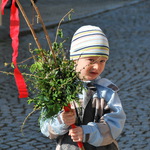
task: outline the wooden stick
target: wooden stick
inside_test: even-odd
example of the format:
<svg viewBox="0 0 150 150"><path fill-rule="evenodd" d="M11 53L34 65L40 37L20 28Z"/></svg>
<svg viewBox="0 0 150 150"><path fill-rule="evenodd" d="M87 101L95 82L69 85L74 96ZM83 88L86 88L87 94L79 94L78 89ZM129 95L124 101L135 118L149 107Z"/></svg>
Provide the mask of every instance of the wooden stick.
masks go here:
<svg viewBox="0 0 150 150"><path fill-rule="evenodd" d="M37 37L32 25L29 20L20 2L18 1L20 0L16 0L16 2L25 20L28 26L29 27L32 34L37 45L38 49L42 49L42 48L38 39L38 37Z"/></svg>

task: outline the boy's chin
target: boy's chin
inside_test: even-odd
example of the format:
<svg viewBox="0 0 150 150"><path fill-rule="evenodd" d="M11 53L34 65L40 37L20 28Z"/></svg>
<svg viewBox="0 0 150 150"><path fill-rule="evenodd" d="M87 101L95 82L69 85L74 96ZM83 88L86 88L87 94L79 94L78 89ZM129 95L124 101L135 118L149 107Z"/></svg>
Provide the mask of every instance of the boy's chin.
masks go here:
<svg viewBox="0 0 150 150"><path fill-rule="evenodd" d="M98 76L94 77L85 77L79 80L85 81L88 81L95 80Z"/></svg>

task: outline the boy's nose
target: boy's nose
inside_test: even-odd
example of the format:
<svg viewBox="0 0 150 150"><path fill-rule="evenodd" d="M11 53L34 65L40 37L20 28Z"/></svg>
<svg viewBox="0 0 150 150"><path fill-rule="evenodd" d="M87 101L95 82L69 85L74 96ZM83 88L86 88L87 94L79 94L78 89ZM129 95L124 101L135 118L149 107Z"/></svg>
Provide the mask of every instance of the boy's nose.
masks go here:
<svg viewBox="0 0 150 150"><path fill-rule="evenodd" d="M100 68L100 64L98 63L94 63L93 66L94 69L99 69Z"/></svg>

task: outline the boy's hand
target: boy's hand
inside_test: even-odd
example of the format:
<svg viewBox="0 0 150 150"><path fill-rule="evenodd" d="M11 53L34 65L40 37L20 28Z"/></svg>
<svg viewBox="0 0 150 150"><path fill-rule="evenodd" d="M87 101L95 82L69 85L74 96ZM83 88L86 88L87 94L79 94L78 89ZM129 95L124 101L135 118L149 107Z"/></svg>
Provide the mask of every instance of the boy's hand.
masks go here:
<svg viewBox="0 0 150 150"><path fill-rule="evenodd" d="M75 123L76 119L76 114L74 109L70 110L72 111L67 112L63 111L62 114L62 118L65 124L69 126Z"/></svg>
<svg viewBox="0 0 150 150"><path fill-rule="evenodd" d="M77 126L77 127L69 130L69 135L70 135L72 140L74 141L72 142L82 142L83 140L83 131L82 127Z"/></svg>

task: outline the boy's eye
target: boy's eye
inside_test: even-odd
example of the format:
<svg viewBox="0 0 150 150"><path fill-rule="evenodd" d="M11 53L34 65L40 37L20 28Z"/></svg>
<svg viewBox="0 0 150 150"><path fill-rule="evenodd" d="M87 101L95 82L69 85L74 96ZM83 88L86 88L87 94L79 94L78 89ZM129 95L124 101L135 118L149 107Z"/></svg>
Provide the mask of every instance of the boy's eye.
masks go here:
<svg viewBox="0 0 150 150"><path fill-rule="evenodd" d="M103 60L99 60L90 58L87 60L90 61L92 63L99 63L97 62L102 63L106 63L107 60L103 59L105 60L101 59Z"/></svg>
<svg viewBox="0 0 150 150"><path fill-rule="evenodd" d="M94 62L96 60L92 59L89 59L90 62Z"/></svg>
<svg viewBox="0 0 150 150"><path fill-rule="evenodd" d="M101 63L105 63L107 61L105 60L100 60Z"/></svg>

